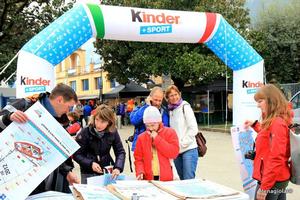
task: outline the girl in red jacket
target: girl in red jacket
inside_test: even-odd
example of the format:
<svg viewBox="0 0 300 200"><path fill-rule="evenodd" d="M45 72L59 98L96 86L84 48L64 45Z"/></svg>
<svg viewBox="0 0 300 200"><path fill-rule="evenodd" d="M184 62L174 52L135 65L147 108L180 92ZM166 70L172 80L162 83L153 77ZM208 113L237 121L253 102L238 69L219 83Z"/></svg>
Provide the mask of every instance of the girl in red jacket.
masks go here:
<svg viewBox="0 0 300 200"><path fill-rule="evenodd" d="M179 152L179 144L177 135L174 129L168 127L164 127L162 123L162 118L160 113L158 109L154 106L150 106L144 110L143 121L147 127L146 131L139 135L134 152L136 177L139 180L154 180L169 181L173 180L173 174L170 159L175 159Z"/></svg>
<svg viewBox="0 0 300 200"><path fill-rule="evenodd" d="M281 200L286 199L286 195L285 190L288 184L290 176L290 172L288 162L290 155L289 129L288 127L292 122L292 112L289 107L288 102L280 90L272 84L267 84L259 89L254 97L256 102L262 113L262 117L261 122L255 121L255 122L248 120L245 123L246 128L250 126L258 133L256 140L256 154L254 160L253 178L259 181L256 192L256 200L262 200L268 199L277 200Z"/></svg>

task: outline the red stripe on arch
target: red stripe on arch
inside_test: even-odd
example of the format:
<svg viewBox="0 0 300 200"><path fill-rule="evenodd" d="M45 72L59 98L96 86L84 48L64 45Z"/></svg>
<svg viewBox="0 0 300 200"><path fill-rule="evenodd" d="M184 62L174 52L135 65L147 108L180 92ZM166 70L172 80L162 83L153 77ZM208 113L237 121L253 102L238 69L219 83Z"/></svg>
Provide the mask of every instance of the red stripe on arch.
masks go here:
<svg viewBox="0 0 300 200"><path fill-rule="evenodd" d="M209 37L212 33L216 24L216 14L214 13L205 13L206 15L207 20L206 24L206 28L204 33L202 37L198 42L199 43L204 43Z"/></svg>

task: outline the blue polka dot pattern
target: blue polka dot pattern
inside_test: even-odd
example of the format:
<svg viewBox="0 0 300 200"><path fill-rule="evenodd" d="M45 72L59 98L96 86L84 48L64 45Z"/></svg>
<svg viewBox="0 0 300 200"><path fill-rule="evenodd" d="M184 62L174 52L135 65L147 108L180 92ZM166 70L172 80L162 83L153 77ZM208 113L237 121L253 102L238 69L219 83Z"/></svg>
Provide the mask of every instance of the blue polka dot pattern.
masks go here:
<svg viewBox="0 0 300 200"><path fill-rule="evenodd" d="M229 67L235 71L246 68L255 64L262 60L262 58L247 42L240 34L236 32L230 24L222 17L221 17L219 26L217 30L212 39L207 42L206 45ZM226 61L227 58L227 63Z"/></svg>
<svg viewBox="0 0 300 200"><path fill-rule="evenodd" d="M25 45L22 49L46 60L55 66L58 64L92 37L92 28L85 10L82 5L78 5L67 12L52 23L29 41Z"/></svg>

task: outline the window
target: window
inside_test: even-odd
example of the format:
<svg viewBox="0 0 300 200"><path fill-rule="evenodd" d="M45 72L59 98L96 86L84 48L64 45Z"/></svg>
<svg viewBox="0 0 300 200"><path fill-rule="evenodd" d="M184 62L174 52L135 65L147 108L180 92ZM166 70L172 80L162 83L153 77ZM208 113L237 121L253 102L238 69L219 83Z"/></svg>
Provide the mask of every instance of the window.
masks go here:
<svg viewBox="0 0 300 200"><path fill-rule="evenodd" d="M110 81L111 88L115 88L116 87L116 83L115 79L114 79Z"/></svg>
<svg viewBox="0 0 300 200"><path fill-rule="evenodd" d="M95 84L96 88L94 89L102 89L103 87L102 77L99 77L95 78Z"/></svg>
<svg viewBox="0 0 300 200"><path fill-rule="evenodd" d="M291 102L292 102L294 115L293 122L296 123L300 124L300 92L298 92L292 97Z"/></svg>
<svg viewBox="0 0 300 200"><path fill-rule="evenodd" d="M87 79L83 79L82 82L82 90L85 91L89 90L89 80Z"/></svg>
<svg viewBox="0 0 300 200"><path fill-rule="evenodd" d="M293 96L291 101L293 106L293 109L297 109L300 108L300 93L298 92L297 94Z"/></svg>
<svg viewBox="0 0 300 200"><path fill-rule="evenodd" d="M75 91L76 91L76 81L71 81L70 83L70 87Z"/></svg>
<svg viewBox="0 0 300 200"><path fill-rule="evenodd" d="M78 54L76 53L75 53L70 56L71 60L71 68L74 68L80 66L80 58Z"/></svg>

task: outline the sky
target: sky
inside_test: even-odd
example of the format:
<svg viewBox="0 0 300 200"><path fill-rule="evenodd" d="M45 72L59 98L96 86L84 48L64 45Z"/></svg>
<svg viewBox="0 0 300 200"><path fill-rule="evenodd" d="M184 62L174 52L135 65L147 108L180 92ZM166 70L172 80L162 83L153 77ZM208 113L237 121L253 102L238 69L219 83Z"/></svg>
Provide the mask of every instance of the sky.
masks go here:
<svg viewBox="0 0 300 200"><path fill-rule="evenodd" d="M94 47L93 43L95 40L96 39L92 38L91 39L86 42L86 43L81 46L81 48L86 50L86 65L89 65L91 61L91 57L93 59L94 63L99 64L97 63L101 63L100 55L95 53L94 51L97 50Z"/></svg>
<svg viewBox="0 0 300 200"><path fill-rule="evenodd" d="M249 7L251 22L252 24L256 22L257 18L259 17L259 13L261 12L271 4L274 3L274 0L246 0L246 4L245 5L248 9ZM275 2L278 4L285 4L289 2L291 0L276 0Z"/></svg>

